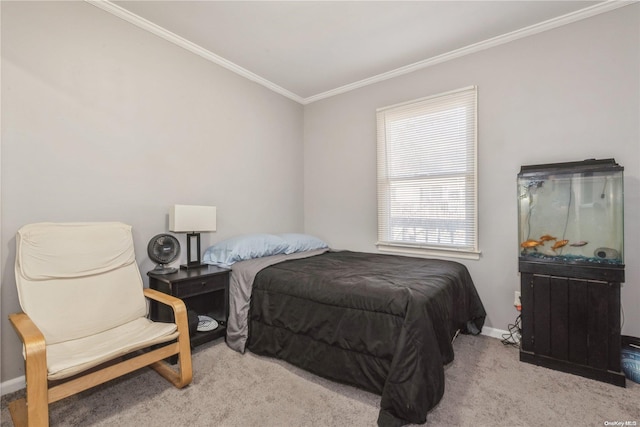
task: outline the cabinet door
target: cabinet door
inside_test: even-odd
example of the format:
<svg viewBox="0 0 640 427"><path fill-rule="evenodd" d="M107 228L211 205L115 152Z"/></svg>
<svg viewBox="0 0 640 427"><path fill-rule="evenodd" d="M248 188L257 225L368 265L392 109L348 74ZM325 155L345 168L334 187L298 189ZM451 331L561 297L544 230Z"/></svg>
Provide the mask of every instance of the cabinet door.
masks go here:
<svg viewBox="0 0 640 427"><path fill-rule="evenodd" d="M569 312L569 355L568 360L571 362L584 365L588 365L588 346L589 298L589 286L585 284L583 280L569 280L569 291L570 295L568 308Z"/></svg>
<svg viewBox="0 0 640 427"><path fill-rule="evenodd" d="M532 325L532 351L537 354L567 360L569 351L569 280L565 278L534 274L531 278L532 296L531 300L533 311L530 321Z"/></svg>
<svg viewBox="0 0 640 427"><path fill-rule="evenodd" d="M529 352L533 352L534 333L533 322L534 317L533 298L533 274L529 273L521 273L521 350Z"/></svg>
<svg viewBox="0 0 640 427"><path fill-rule="evenodd" d="M620 345L620 311L619 307L620 287L619 283L615 283L536 274L523 274L521 285L522 307L522 349L539 355L592 367L597 369L619 371L620 367L619 353Z"/></svg>

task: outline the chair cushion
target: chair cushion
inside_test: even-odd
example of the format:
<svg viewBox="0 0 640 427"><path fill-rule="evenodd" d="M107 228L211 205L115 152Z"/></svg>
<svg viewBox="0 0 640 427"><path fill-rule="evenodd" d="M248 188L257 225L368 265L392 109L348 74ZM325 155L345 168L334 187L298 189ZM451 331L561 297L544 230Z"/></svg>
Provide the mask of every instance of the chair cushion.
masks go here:
<svg viewBox="0 0 640 427"><path fill-rule="evenodd" d="M37 223L24 226L20 229L19 266L21 274L24 278L31 281L89 276L104 273L130 264L135 262L135 255L131 237L131 227L121 223Z"/></svg>
<svg viewBox="0 0 640 427"><path fill-rule="evenodd" d="M26 225L19 230L16 237L17 249L15 271L19 300L23 311L29 316L42 332L48 345L82 338L114 328L145 315L147 311L146 300L143 294L143 283L134 255L131 226L116 222L100 223L39 223Z"/></svg>
<svg viewBox="0 0 640 427"><path fill-rule="evenodd" d="M147 347L151 345L166 342L177 338L178 334L176 325L172 323L153 322L146 318L142 317L101 333L84 338L47 345L47 359L48 379L53 380L66 378L133 351Z"/></svg>

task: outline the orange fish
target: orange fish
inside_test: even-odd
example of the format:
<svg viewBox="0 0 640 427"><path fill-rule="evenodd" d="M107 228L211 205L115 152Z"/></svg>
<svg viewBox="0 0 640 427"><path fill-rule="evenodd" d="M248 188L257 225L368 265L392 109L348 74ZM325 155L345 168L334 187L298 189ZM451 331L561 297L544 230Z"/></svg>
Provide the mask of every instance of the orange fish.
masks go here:
<svg viewBox="0 0 640 427"><path fill-rule="evenodd" d="M522 248L533 248L542 244L541 242L534 240L528 240L524 242L521 245Z"/></svg>
<svg viewBox="0 0 640 427"><path fill-rule="evenodd" d="M566 240L559 240L561 241L557 241L552 247L553 250L555 251L555 250L560 248L566 245L570 241Z"/></svg>
<svg viewBox="0 0 640 427"><path fill-rule="evenodd" d="M544 242L552 240L557 240L557 238L548 234L546 234L540 237L540 242Z"/></svg>

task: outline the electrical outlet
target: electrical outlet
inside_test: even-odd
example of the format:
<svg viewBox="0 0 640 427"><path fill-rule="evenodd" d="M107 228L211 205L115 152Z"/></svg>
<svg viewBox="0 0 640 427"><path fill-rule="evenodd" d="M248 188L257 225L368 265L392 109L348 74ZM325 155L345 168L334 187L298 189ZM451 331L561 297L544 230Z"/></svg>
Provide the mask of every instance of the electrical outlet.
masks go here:
<svg viewBox="0 0 640 427"><path fill-rule="evenodd" d="M521 309L521 292L519 291L515 291L514 306L519 312Z"/></svg>

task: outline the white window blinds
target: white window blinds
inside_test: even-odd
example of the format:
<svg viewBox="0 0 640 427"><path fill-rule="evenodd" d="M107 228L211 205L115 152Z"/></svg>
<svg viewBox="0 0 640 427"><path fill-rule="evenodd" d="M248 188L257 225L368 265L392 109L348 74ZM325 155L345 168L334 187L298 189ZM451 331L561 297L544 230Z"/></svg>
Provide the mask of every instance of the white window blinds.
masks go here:
<svg viewBox="0 0 640 427"><path fill-rule="evenodd" d="M477 142L477 88L473 86L401 104L383 108L377 110L378 208L378 245L380 249L407 252L450 251L473 254L478 254L476 162Z"/></svg>

